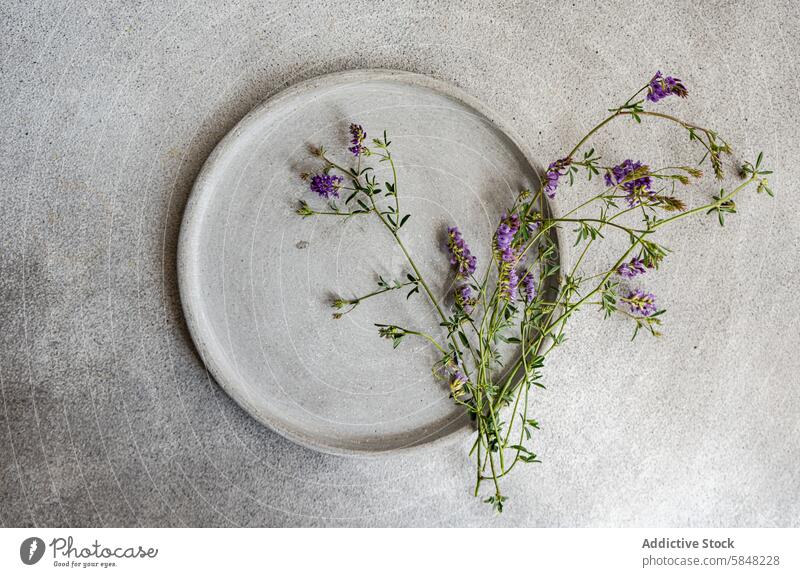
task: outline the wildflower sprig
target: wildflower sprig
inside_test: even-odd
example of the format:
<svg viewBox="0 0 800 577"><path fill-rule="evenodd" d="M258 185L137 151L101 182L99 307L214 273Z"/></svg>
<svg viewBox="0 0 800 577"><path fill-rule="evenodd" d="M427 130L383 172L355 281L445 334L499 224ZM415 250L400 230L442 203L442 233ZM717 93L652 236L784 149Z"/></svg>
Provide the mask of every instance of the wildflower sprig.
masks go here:
<svg viewBox="0 0 800 577"><path fill-rule="evenodd" d="M350 166L333 161L322 147L313 150L322 163L319 174L309 177L311 190L328 203L321 210L301 200L297 212L301 217L370 215L378 219L401 250L411 270L404 280L378 280L378 289L362 296L332 301L338 317L355 309L365 299L407 288L407 298L420 292L440 317L440 334L431 334L393 324L376 324L379 336L391 341L395 349L409 336L423 338L441 354L431 371L446 384L454 402L463 407L474 422L475 438L469 454L475 465L474 495L478 496L487 483L490 488L483 500L500 513L508 503L500 483L520 463L540 463L533 446L540 423L529 415L531 392L545 388L543 368L550 352L567 341L566 326L572 315L586 307L601 311L603 319L619 318L633 324L633 338L643 331L659 337L665 309L659 306L657 297L642 286L665 261L671 250L657 239L657 232L673 222L696 215L712 214L724 225L724 217L737 212L736 200L749 187L772 196L762 155L737 167L741 181L735 186L715 189L706 202L689 208L683 189L698 185L706 162L717 179L725 177L724 162L734 156L731 147L714 131L652 108L671 96L686 98L689 92L681 80L658 72L623 104L614 108L568 152L550 163L537 188L520 190L512 206L505 208L492 237L489 263L478 263L463 232L455 225L448 228L445 246L453 272L454 288L445 296L434 294L401 237L411 215L402 212L395 164L387 132L369 142L361 125L350 125ZM690 144L700 147L699 163L659 167L631 158L606 163L589 142L606 124L627 116L643 127L646 120L670 122L688 134ZM557 197L563 179L577 188L582 173L593 192L585 199L576 198L572 208L553 216L547 202ZM587 256L598 241L621 244L617 257L594 271ZM569 249L556 243L556 230L572 230L577 256L569 269L562 269L559 252ZM391 181L378 182L375 168L366 160L389 164Z"/></svg>
<svg viewBox="0 0 800 577"><path fill-rule="evenodd" d="M359 304L368 299L391 291L398 290L411 286L414 287L407 293L408 298L419 291L419 281L412 274L407 274L406 281L395 280L391 281L387 281L380 275L377 282L378 289L358 297L347 298L337 297L333 298L331 305L336 311L333 315L333 319L338 319L355 309Z"/></svg>

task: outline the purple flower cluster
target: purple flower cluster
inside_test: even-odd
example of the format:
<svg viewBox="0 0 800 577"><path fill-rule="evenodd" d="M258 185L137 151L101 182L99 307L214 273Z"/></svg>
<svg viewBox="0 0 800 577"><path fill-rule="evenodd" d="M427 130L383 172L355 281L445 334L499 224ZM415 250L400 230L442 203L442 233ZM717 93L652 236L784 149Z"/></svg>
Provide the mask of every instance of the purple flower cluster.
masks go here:
<svg viewBox="0 0 800 577"><path fill-rule="evenodd" d="M367 136L362 126L352 123L349 128L349 130L351 137L351 145L348 149L353 155L357 157L367 150L363 145L363 141Z"/></svg>
<svg viewBox="0 0 800 577"><path fill-rule="evenodd" d="M496 246L500 259L505 262L512 262L516 260L516 255L512 246L514 238L520 227L520 218L516 213L509 216L505 213L503 213L500 224L497 229L496 234Z"/></svg>
<svg viewBox="0 0 800 577"><path fill-rule="evenodd" d="M448 230L448 236L447 245L450 252L450 265L457 265L457 276L460 278L467 278L474 273L476 269L477 259L473 256L458 227L450 227Z"/></svg>
<svg viewBox="0 0 800 577"><path fill-rule="evenodd" d="M342 177L325 173L315 175L311 178L310 189L321 197L329 199L330 198L339 198L339 189L341 186L343 181Z"/></svg>
<svg viewBox="0 0 800 577"><path fill-rule="evenodd" d="M625 278L633 278L639 275L644 274L647 270L642 259L634 256L629 262L621 264L617 269L617 274Z"/></svg>
<svg viewBox="0 0 800 577"><path fill-rule="evenodd" d="M680 79L668 76L664 78L659 70L649 83L646 99L654 103L668 96L673 94L683 98L688 97L688 91L682 83Z"/></svg>
<svg viewBox="0 0 800 577"><path fill-rule="evenodd" d="M627 303L630 308L632 313L647 317L652 316L657 310L655 300L655 296L651 293L647 293L640 289L636 289L628 292L627 296L622 298L623 301Z"/></svg>
<svg viewBox="0 0 800 577"><path fill-rule="evenodd" d="M465 284L455 288L455 300L456 304L469 313L478 301L473 295L472 289L469 285Z"/></svg>
<svg viewBox="0 0 800 577"><path fill-rule="evenodd" d="M499 288L501 296L507 300L516 300L518 293L519 276L516 269L519 257L518 249L514 245L514 238L520 227L520 217L516 214L508 215L504 213L495 235L495 246L498 258Z"/></svg>
<svg viewBox="0 0 800 577"><path fill-rule="evenodd" d="M626 197L629 207L634 207L640 205L642 196L653 197L656 193L652 189L652 177L647 173L649 171L648 167L640 162L635 162L629 159L627 159L620 164L614 167L604 175L606 186L620 185L622 189L627 192ZM642 172L641 176L637 178L629 178L629 176L637 171Z"/></svg>
<svg viewBox="0 0 800 577"><path fill-rule="evenodd" d="M530 304L536 296L537 292L537 288L536 279L534 278L533 269L528 269L523 277L522 282L522 286L525 299L526 303Z"/></svg>
<svg viewBox="0 0 800 577"><path fill-rule="evenodd" d="M548 198L553 199L557 188L560 177L566 174L566 171L562 172L562 170L569 166L571 162L571 158L565 158L554 161L550 164L545 174L545 180L544 191Z"/></svg>

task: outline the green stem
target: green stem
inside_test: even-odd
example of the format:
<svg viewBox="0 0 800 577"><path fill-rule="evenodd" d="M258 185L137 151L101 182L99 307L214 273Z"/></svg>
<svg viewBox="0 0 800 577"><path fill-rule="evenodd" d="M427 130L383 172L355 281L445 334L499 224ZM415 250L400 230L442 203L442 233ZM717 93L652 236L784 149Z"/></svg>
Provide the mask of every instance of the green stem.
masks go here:
<svg viewBox="0 0 800 577"><path fill-rule="evenodd" d="M428 296L431 302L434 306L443 322L448 321L442 309L419 270L416 264L396 231L379 211L375 203L374 199L371 195L369 196L373 211L378 217L382 223L392 235L400 248L409 264L412 268L416 277Z"/></svg>
<svg viewBox="0 0 800 577"><path fill-rule="evenodd" d="M446 354L446 352L432 336L426 333L415 331L403 329L407 334L420 336L426 339L434 345L441 353Z"/></svg>
<svg viewBox="0 0 800 577"><path fill-rule="evenodd" d="M378 214L381 219L392 234L407 260L414 271L416 277L436 309L441 319L446 323L447 319L441 307L422 275L406 247L398 235L383 218L382 215Z"/></svg>
<svg viewBox="0 0 800 577"><path fill-rule="evenodd" d="M639 233L644 231L633 229L611 222L611 220L590 218L582 218L578 219L574 218L554 218L552 219L547 219L555 222L574 222L578 223L585 222L595 222L614 227L629 233Z"/></svg>
<svg viewBox="0 0 800 577"><path fill-rule="evenodd" d="M336 168L336 169L352 178L352 172L349 170L344 168L338 164L333 162L325 156L321 155L322 160L332 167Z"/></svg>
<svg viewBox="0 0 800 577"><path fill-rule="evenodd" d="M370 214L366 211L352 212L330 211L320 211L312 210L309 215L332 215L345 217L349 217L357 215L366 214Z"/></svg>
<svg viewBox="0 0 800 577"><path fill-rule="evenodd" d="M387 149L387 157L391 167L393 176L393 194L395 201L396 219L397 217L399 223L400 216L399 201L399 197L397 191L397 177L396 168L392 158L391 154Z"/></svg>
<svg viewBox="0 0 800 577"><path fill-rule="evenodd" d="M398 290L407 286L415 284L414 282L408 281L398 285L386 287L353 299L341 299L347 304L356 305L365 300L372 297L389 291Z"/></svg>

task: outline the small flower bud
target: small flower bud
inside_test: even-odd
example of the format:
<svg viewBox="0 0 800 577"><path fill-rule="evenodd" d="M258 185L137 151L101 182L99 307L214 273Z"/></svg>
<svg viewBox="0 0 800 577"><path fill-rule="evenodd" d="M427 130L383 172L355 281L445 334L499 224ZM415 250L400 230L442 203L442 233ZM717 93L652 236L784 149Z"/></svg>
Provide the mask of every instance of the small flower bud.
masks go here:
<svg viewBox="0 0 800 577"><path fill-rule="evenodd" d="M300 216L305 217L313 215L314 211L310 207L306 201L300 200L297 208L295 212Z"/></svg>

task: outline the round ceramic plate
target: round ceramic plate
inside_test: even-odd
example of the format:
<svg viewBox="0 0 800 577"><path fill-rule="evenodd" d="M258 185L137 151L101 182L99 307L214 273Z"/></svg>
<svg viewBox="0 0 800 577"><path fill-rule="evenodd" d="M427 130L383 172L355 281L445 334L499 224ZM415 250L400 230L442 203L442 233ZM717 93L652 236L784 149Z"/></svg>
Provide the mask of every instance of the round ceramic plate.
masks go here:
<svg viewBox="0 0 800 577"><path fill-rule="evenodd" d="M354 159L347 151L349 123L362 124L370 139L387 131L396 162L401 211L413 215L400 232L424 277L445 303L455 283L443 245L447 226L459 225L478 258L480 268L488 262L490 240L501 214L522 188L534 188L539 181L526 153L492 113L456 88L422 75L383 70L365 70L330 75L303 82L271 98L247 115L218 145L198 177L185 212L179 247L179 284L187 325L204 363L222 387L255 418L294 441L313 448L334 453L365 453L401 450L456 438L471 427L462 409L453 403L447 386L430 373L438 354L426 341L406 339L397 349L379 336L374 323L388 323L441 335L439 321L425 296L396 291L369 300L339 320L332 319L332 297L351 297L375 291L378 279L402 279L411 270L387 230L372 215L343 219L331 215L302 219L295 212L299 198L323 210L326 204L312 193L299 174L319 171L322 163L311 155L308 147L322 145L336 162L349 163ZM374 162L379 181L390 180L390 166Z"/></svg>

